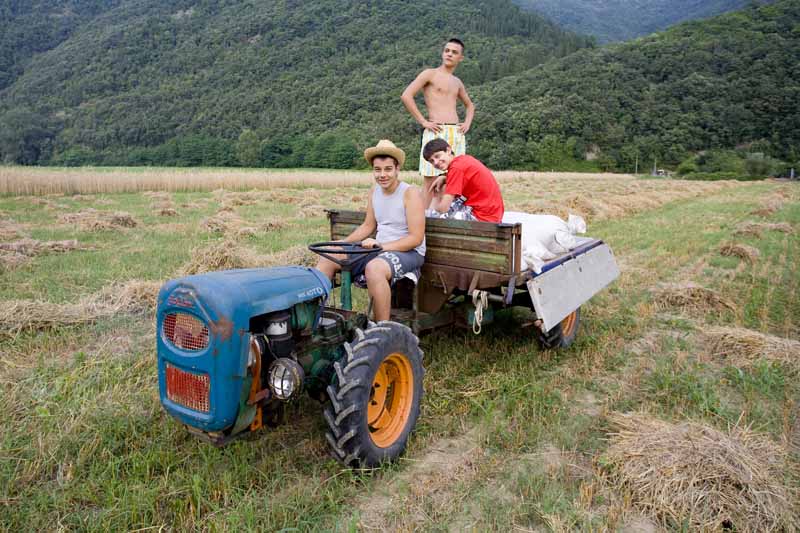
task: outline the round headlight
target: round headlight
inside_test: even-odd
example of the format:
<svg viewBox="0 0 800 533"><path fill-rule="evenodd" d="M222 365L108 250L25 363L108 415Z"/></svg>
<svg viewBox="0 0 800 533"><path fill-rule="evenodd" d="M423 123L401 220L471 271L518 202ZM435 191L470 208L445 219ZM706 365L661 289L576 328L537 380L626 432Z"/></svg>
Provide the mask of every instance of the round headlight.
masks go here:
<svg viewBox="0 0 800 533"><path fill-rule="evenodd" d="M287 358L279 358L272 363L269 370L268 379L268 385L273 394L277 399L286 400L301 390L304 378L304 372L302 367L294 360Z"/></svg>

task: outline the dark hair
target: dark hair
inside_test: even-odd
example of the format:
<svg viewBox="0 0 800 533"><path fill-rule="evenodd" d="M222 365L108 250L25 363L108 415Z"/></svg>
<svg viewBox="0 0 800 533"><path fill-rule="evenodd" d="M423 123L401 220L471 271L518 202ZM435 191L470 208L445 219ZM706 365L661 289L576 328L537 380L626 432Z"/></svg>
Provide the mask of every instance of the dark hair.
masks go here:
<svg viewBox="0 0 800 533"><path fill-rule="evenodd" d="M451 38L444 44L450 43L454 43L460 45L462 49L462 53L466 52L465 51L465 46L463 42L460 39L456 38Z"/></svg>
<svg viewBox="0 0 800 533"><path fill-rule="evenodd" d="M437 138L430 141L424 146L423 151L423 157L427 162L436 153L440 151L446 151L451 148L447 141L441 138Z"/></svg>
<svg viewBox="0 0 800 533"><path fill-rule="evenodd" d="M396 167L399 167L399 161L394 157L390 155L386 154L377 154L371 158L370 161L370 165L374 165L374 159L379 158L389 158L393 160Z"/></svg>

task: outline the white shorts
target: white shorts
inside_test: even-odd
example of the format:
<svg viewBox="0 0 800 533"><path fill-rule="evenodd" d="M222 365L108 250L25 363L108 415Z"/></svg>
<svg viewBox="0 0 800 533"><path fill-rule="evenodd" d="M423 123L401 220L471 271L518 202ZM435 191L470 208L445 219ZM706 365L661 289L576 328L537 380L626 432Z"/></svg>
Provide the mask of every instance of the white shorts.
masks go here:
<svg viewBox="0 0 800 533"><path fill-rule="evenodd" d="M436 133L428 129L423 129L419 160L419 172L421 176L438 176L446 173L437 169L422 157L423 151L426 144L430 141L437 138L441 138L448 142L452 149L455 155L462 155L466 153L466 141L465 136L460 130L458 125L452 124L440 124L441 128L440 132Z"/></svg>

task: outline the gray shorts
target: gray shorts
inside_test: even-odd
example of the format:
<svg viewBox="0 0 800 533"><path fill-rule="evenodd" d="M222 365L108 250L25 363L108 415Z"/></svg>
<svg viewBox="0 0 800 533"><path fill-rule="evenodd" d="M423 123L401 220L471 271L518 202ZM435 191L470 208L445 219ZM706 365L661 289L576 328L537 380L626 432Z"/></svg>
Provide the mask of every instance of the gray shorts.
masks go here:
<svg viewBox="0 0 800 533"><path fill-rule="evenodd" d="M385 251L375 255L370 254L363 256L362 260L356 262L351 269L355 284L359 286L366 286L366 282L364 274L366 266L372 259L379 258L387 262L392 272L391 285L403 277L412 277L415 284L418 280L420 275L420 269L424 261L424 257L415 250L411 250L406 252L390 251Z"/></svg>

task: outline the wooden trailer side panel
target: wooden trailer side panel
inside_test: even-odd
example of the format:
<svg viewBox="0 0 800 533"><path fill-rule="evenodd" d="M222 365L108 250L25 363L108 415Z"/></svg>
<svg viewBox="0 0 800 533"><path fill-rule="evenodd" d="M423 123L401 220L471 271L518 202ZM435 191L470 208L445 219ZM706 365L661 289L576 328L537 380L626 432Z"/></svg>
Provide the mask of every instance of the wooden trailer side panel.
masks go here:
<svg viewBox="0 0 800 533"><path fill-rule="evenodd" d="M455 289L467 290L495 288L504 285L513 277L519 276L521 261L521 225L517 225L437 219L426 219L426 257L417 291L416 310L426 313L437 313ZM362 223L365 216L363 212L330 210L328 214L330 220L332 240L342 240Z"/></svg>

